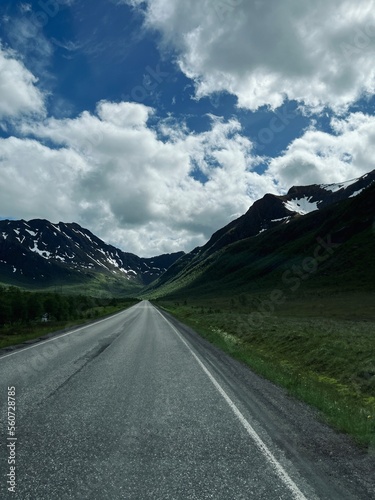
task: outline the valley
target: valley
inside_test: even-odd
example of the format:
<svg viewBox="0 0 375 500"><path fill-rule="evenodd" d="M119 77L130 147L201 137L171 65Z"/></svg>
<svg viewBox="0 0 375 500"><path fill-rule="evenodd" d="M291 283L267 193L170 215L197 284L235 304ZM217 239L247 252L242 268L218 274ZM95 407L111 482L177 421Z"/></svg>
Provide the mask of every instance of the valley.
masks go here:
<svg viewBox="0 0 375 500"><path fill-rule="evenodd" d="M373 450L375 442L375 170L360 178L338 185L294 187L284 196L267 195L252 206L247 213L216 232L204 246L195 248L189 253L179 253L144 259L107 245L87 230L75 224L52 224L47 221L0 221L0 276L5 285L21 285L27 294L49 293L55 297L92 296L99 302L77 319L72 311L59 324L55 313L49 328L59 329L113 312L140 299L148 299L173 315L230 355L240 360L256 372L286 389L290 395L301 399L319 410L321 418L338 430L350 434L364 449ZM7 346L39 338L46 328L35 316L22 324L21 320L2 320L2 345Z"/></svg>
<svg viewBox="0 0 375 500"><path fill-rule="evenodd" d="M375 0L302 1L210 0L188 2L181 0L4 0L0 2L0 433L0 500L375 500L375 22Z"/></svg>

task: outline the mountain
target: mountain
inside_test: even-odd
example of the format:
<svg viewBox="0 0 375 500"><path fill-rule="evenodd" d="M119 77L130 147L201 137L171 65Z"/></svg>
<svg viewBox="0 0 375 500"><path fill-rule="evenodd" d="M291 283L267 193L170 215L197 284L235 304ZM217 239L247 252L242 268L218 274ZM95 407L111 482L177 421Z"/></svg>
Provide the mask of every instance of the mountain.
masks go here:
<svg viewBox="0 0 375 500"><path fill-rule="evenodd" d="M278 225L288 223L291 219L296 218L316 210L320 210L332 204L358 195L366 188L375 182L375 170L362 177L338 184L299 186L293 186L286 195L280 196L267 194L261 199L257 201L249 208L248 212L215 233L210 239L198 252L202 253L211 253L229 244L258 234Z"/></svg>
<svg viewBox="0 0 375 500"><path fill-rule="evenodd" d="M301 186L294 186L283 196L268 194L253 204L245 214L213 234L207 243L187 254L182 252L145 259L120 250L103 242L89 231L76 224L52 223L45 220L17 221L0 221L0 282L33 288L70 287L97 294L125 295L138 293L146 287L146 293L155 296L184 293L188 290L219 290L250 287L255 282L272 279L288 266L313 250L316 239L327 234L327 226L343 245L337 255L347 255L340 262L343 267L338 270L338 277L345 275L344 269L350 261L350 269L356 269L366 283L372 275L374 252L369 252L375 241L370 220L375 214L373 207L375 176L375 170L360 178L338 184ZM366 264L369 271L363 275ZM324 264L317 275L325 268Z"/></svg>
<svg viewBox="0 0 375 500"><path fill-rule="evenodd" d="M337 283L346 273L352 275L352 270L359 267L358 273L371 288L369 278L374 269L374 251L368 250L374 247L374 239L373 223L375 215L375 170L359 178L340 184L300 186L294 186L283 196L268 194L253 204L248 212L215 233L206 244L181 257L157 280L148 289L149 294L156 296L173 295L199 291L223 293L227 290L248 288L260 280L263 286L267 280L271 283L275 279L280 280L283 272L287 271L293 263L314 254L314 248L317 244L317 239L328 235L337 239L342 245L336 255L347 256L340 261L342 266L334 278ZM321 272L330 273L335 267L332 260L330 266L331 271L326 269L327 265L321 265L315 277ZM367 264L368 273L363 274ZM309 280L310 286L315 280Z"/></svg>
<svg viewBox="0 0 375 500"><path fill-rule="evenodd" d="M15 221L6 220L0 221L0 282L18 285L43 287L47 286L90 283L93 279L99 282L112 283L112 287L134 290L150 283L157 278L172 264L183 255L183 252L163 255L152 258L141 258L133 254L124 252L104 242L89 231L74 223L68 224L62 223L54 224L46 220L35 219L27 222L23 220Z"/></svg>

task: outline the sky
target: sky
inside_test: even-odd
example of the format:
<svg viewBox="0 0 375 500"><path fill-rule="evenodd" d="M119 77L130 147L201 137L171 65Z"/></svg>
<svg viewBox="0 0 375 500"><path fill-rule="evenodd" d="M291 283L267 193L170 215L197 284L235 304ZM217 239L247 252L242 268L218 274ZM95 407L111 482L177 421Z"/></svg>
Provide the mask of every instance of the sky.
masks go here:
<svg viewBox="0 0 375 500"><path fill-rule="evenodd" d="M361 176L375 168L375 0L189 0L37 0L20 2L0 0L0 218L25 219L43 218L55 222L77 222L112 245L144 257L183 250L188 251L206 242L212 233L246 212L253 203L267 193L284 194L293 185L339 182Z"/></svg>

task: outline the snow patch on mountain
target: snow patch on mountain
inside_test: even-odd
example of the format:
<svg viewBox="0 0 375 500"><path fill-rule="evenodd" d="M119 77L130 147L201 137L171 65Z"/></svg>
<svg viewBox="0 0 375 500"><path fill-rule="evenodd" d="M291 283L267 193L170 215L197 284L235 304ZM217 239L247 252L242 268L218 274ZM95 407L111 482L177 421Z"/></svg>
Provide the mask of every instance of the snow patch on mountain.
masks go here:
<svg viewBox="0 0 375 500"><path fill-rule="evenodd" d="M270 222L279 222L284 221L291 218L289 217L291 216L286 216L286 217L275 219L271 219Z"/></svg>
<svg viewBox="0 0 375 500"><path fill-rule="evenodd" d="M304 215L313 211L318 210L317 202L315 202L311 201L312 197L311 196L309 197L305 197L297 199L293 199L284 203L285 208L286 208L291 211L295 212L301 215Z"/></svg>
<svg viewBox="0 0 375 500"><path fill-rule="evenodd" d="M351 185L358 181L358 178L354 179L352 179L348 181L345 182L332 184L322 185L320 187L328 191L335 192L336 192L342 189L345 189Z"/></svg>
<svg viewBox="0 0 375 500"><path fill-rule="evenodd" d="M29 250L35 253L36 253L45 259L50 259L52 253L46 250L40 250L37 245L38 241L36 240L34 240L34 246L33 248L29 247Z"/></svg>
<svg viewBox="0 0 375 500"><path fill-rule="evenodd" d="M353 193L348 197L351 198L352 198L358 195L364 191L364 187L363 189L361 189Z"/></svg>
<svg viewBox="0 0 375 500"><path fill-rule="evenodd" d="M28 232L31 236L36 237L37 235L37 233L31 230L25 228L25 231Z"/></svg>

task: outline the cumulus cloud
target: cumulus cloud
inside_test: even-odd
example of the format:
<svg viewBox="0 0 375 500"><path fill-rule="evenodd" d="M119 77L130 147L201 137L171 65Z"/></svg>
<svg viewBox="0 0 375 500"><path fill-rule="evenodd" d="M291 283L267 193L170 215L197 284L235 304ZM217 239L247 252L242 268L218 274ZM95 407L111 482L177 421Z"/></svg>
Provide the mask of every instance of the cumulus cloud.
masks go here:
<svg viewBox="0 0 375 500"><path fill-rule="evenodd" d="M192 0L188 2L181 0L126 0L129 4L144 11L146 27L159 31L162 37L162 48L176 51L179 66L186 75L195 81L197 98L225 90L238 97L238 106L254 110L265 105L275 108L279 107L285 99L296 100L315 110L328 106L337 111L341 111L365 94L374 92L375 82L375 71L373 63L375 43L375 0L359 0L354 3L350 0L315 0L290 0L284 3L277 0Z"/></svg>
<svg viewBox="0 0 375 500"><path fill-rule="evenodd" d="M37 79L25 66L22 61L17 58L15 52L9 49L4 48L0 46L0 118L14 118L22 114L29 113L44 113L44 97L37 87Z"/></svg>
<svg viewBox="0 0 375 500"><path fill-rule="evenodd" d="M106 241L143 256L150 256L169 251L188 250L206 241L213 232L246 211L253 202L268 192L282 193L292 185L339 182L362 175L375 167L370 161L375 157L375 117L362 113L349 113L347 107L364 95L374 93L375 0L338 0L309 2L305 0L193 0L186 2L179 0L117 0L144 11L146 28L159 31L162 50L172 50L182 71L195 82L197 98L224 91L237 96L239 106L253 110L265 105L275 109L287 99L296 100L311 112L329 105L336 113L330 124L330 131L321 131L311 126L280 155L271 159L255 157L254 147L236 118L225 120L212 114L210 127L206 132L192 133L184 123L177 123L171 114L167 119L158 120L154 109L138 103L100 101L94 113L86 111L73 118L45 118L44 97L36 76L48 81L48 62L54 53L51 44L25 17L8 25L12 45L26 58L22 61L15 51L0 46L0 119L11 119L19 137L0 138L0 190L0 214L23 218L40 217L81 223ZM270 127L259 132L279 133L290 115L270 119ZM268 161L268 167L263 175L257 173L255 167ZM33 74L25 67L30 63L33 68ZM38 122L33 115L39 113Z"/></svg>
<svg viewBox="0 0 375 500"><path fill-rule="evenodd" d="M0 139L0 169L1 173L0 180L1 195L0 200L0 214L10 214L16 218L24 218L28 219L40 217L48 217L56 221L62 216L67 220L74 220L76 204L70 193L69 189L80 177L87 167L83 158L71 150L63 148L58 150L51 149L34 140L11 137L6 139Z"/></svg>
<svg viewBox="0 0 375 500"><path fill-rule="evenodd" d="M23 218L43 217L55 221L75 221L88 228L106 241L142 256L150 256L165 252L188 250L205 242L213 232L246 211L252 203L268 192L282 193L293 184L327 183L338 182L357 177L374 168L371 162L375 152L375 117L356 112L344 118L331 120L332 133L321 132L312 127L292 143L282 155L270 160L268 170L260 176L254 169L260 160L254 155L251 141L245 137L238 121L211 116L211 129L201 133L191 133L184 124L176 124L170 119L160 121L155 125L154 110L142 104L101 101L94 113L84 112L75 118L63 119L49 118L44 121L24 121L20 129L26 138L1 139L0 188L3 194L0 200L0 212Z"/></svg>
<svg viewBox="0 0 375 500"><path fill-rule="evenodd" d="M212 116L211 130L198 134L191 134L183 124L179 125L168 120L161 121L156 129L147 123L154 110L141 104L123 102L117 103L103 101L98 104L96 113L85 112L73 119L48 118L43 122L23 122L21 132L38 140L5 139L3 149L10 152L2 157L0 167L8 173L0 183L12 177L25 180L14 183L14 191L19 186L19 196L14 192L2 205L9 211L55 219L74 220L86 226L108 241L141 255L154 255L161 251L189 250L207 240L213 232L246 210L250 204L266 192L276 190L271 177L258 175L253 169L258 159L252 156L252 144L241 132L241 125L234 119L228 121ZM19 140L20 155L13 162L11 145ZM25 182L34 177L33 188L30 192L25 189ZM22 192L22 206L16 208L16 201ZM55 146L53 150L43 143Z"/></svg>
<svg viewBox="0 0 375 500"><path fill-rule="evenodd" d="M272 159L267 173L279 182L280 188L287 189L292 185L306 185L316 183L334 183L358 177L374 169L375 147L375 117L362 113L354 113L342 119L334 118L330 121L333 134L320 131L312 127L299 138L295 139L281 156Z"/></svg>

